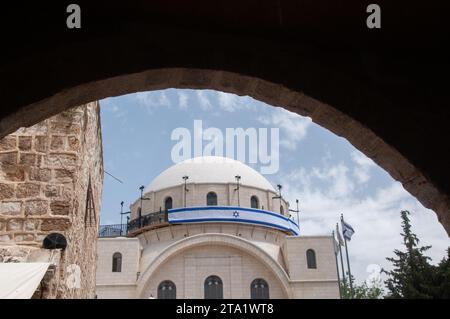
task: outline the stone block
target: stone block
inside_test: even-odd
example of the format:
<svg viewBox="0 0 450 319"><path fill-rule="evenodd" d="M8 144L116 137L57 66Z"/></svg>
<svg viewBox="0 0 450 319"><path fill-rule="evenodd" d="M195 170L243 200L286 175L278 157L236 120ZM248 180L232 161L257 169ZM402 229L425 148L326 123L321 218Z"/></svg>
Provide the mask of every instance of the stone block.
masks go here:
<svg viewBox="0 0 450 319"><path fill-rule="evenodd" d="M21 219L9 219L7 223L7 230L10 231L18 231L22 230L23 226L23 220Z"/></svg>
<svg viewBox="0 0 450 319"><path fill-rule="evenodd" d="M74 176L74 170L66 169L55 169L54 174L56 181L61 182L70 182L73 180Z"/></svg>
<svg viewBox="0 0 450 319"><path fill-rule="evenodd" d="M45 219L42 221L41 228L42 231L63 231L67 230L70 226L71 224L69 219L67 218L48 218L50 219Z"/></svg>
<svg viewBox="0 0 450 319"><path fill-rule="evenodd" d="M29 200L24 203L24 209L25 215L43 215L47 213L48 209L48 202L44 200Z"/></svg>
<svg viewBox="0 0 450 319"><path fill-rule="evenodd" d="M52 121L50 125L50 130L52 133L61 134L68 134L66 135L73 134L79 134L81 130L81 128L79 124L72 123L68 122L56 121Z"/></svg>
<svg viewBox="0 0 450 319"><path fill-rule="evenodd" d="M0 200L9 199L13 197L14 197L14 184L12 184L0 183Z"/></svg>
<svg viewBox="0 0 450 319"><path fill-rule="evenodd" d="M44 193L45 197L49 198L58 197L59 197L61 192L59 187L55 185L46 185L44 188Z"/></svg>
<svg viewBox="0 0 450 319"><path fill-rule="evenodd" d="M0 151L8 151L15 150L17 142L16 141L16 137L14 136L7 136L1 139L0 140Z"/></svg>
<svg viewBox="0 0 450 319"><path fill-rule="evenodd" d="M71 136L69 137L68 138L68 146L69 150L74 151L79 151L80 149L80 140L78 138Z"/></svg>
<svg viewBox="0 0 450 319"><path fill-rule="evenodd" d="M35 139L35 151L45 153L48 149L48 140L46 136L36 136Z"/></svg>
<svg viewBox="0 0 450 319"><path fill-rule="evenodd" d="M17 242L30 242L35 240L35 238L34 234L30 233L17 233L19 234L14 234L14 241Z"/></svg>
<svg viewBox="0 0 450 319"><path fill-rule="evenodd" d="M12 240L12 235L5 234L1 235L0 233L0 242L11 242Z"/></svg>
<svg viewBox="0 0 450 319"><path fill-rule="evenodd" d="M71 206L69 201L63 201L55 200L57 201L52 201L50 204L51 214L54 215L69 215L69 214L71 210Z"/></svg>
<svg viewBox="0 0 450 319"><path fill-rule="evenodd" d="M25 219L23 223L23 229L26 231L32 231L37 230L39 229L40 221L41 220L33 219Z"/></svg>
<svg viewBox="0 0 450 319"><path fill-rule="evenodd" d="M35 197L39 195L40 193L40 185L35 183L23 183L17 185L16 194L17 198L26 198Z"/></svg>
<svg viewBox="0 0 450 319"><path fill-rule="evenodd" d="M21 213L22 203L23 202L17 201L4 201L0 203L0 214L7 215L17 215Z"/></svg>
<svg viewBox="0 0 450 319"><path fill-rule="evenodd" d="M18 139L18 144L19 150L24 151L31 151L32 147L32 137L30 136L19 136Z"/></svg>
<svg viewBox="0 0 450 319"><path fill-rule="evenodd" d="M18 162L18 152L16 151L12 152L10 152L0 153L0 163L3 165L16 165Z"/></svg>
<svg viewBox="0 0 450 319"><path fill-rule="evenodd" d="M51 169L42 168L36 167L31 167L30 169L29 178L31 181L48 182L51 180Z"/></svg>
<svg viewBox="0 0 450 319"><path fill-rule="evenodd" d="M16 165L0 165L0 179L3 181L8 181L17 182L24 181L25 177L25 175L24 168L20 167Z"/></svg>
<svg viewBox="0 0 450 319"><path fill-rule="evenodd" d="M28 166L32 166L36 165L36 154L32 153L20 153L20 157L19 164Z"/></svg>
<svg viewBox="0 0 450 319"><path fill-rule="evenodd" d="M77 163L77 156L74 154L56 153L52 153L54 154L49 154L46 158L46 165L52 167L65 168L69 166L75 166Z"/></svg>
<svg viewBox="0 0 450 319"><path fill-rule="evenodd" d="M65 148L65 137L63 136L57 136L55 135L51 137L50 148L52 150L64 150Z"/></svg>

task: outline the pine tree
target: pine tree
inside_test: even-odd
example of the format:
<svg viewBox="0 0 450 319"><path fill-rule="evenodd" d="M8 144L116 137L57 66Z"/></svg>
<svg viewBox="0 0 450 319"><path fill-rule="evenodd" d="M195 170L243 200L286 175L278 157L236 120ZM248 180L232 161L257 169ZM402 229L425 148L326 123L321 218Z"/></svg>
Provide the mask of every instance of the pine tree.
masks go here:
<svg viewBox="0 0 450 319"><path fill-rule="evenodd" d="M450 247L447 250L447 257L442 260L439 264L436 271L435 282L436 289L435 290L435 294L436 298L450 299Z"/></svg>
<svg viewBox="0 0 450 319"><path fill-rule="evenodd" d="M401 214L403 233L401 234L406 251L394 250L394 253L398 258L385 258L393 264L393 269L390 271L382 270L388 277L385 283L389 292L387 298L416 298L427 299L436 297L436 289L433 283L436 278L436 272L435 267L429 264L430 258L423 254L432 246L419 247L419 240L416 235L412 232L408 211L404 210Z"/></svg>

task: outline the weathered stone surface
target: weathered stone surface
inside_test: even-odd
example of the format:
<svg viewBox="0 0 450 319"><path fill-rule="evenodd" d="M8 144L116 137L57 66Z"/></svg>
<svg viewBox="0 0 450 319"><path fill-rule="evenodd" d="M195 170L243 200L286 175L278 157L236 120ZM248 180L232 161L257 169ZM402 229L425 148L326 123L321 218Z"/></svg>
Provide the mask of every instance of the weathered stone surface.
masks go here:
<svg viewBox="0 0 450 319"><path fill-rule="evenodd" d="M80 125L75 123L59 121L52 121L50 125L50 130L52 133L61 134L79 134L81 130Z"/></svg>
<svg viewBox="0 0 450 319"><path fill-rule="evenodd" d="M7 215L17 215L21 213L22 203L23 202L15 201L2 201L4 202L0 202L0 214Z"/></svg>
<svg viewBox="0 0 450 319"><path fill-rule="evenodd" d="M22 183L17 185L16 194L17 198L27 198L39 196L40 192L40 185L36 183Z"/></svg>
<svg viewBox="0 0 450 319"><path fill-rule="evenodd" d="M64 262L57 271L58 276L44 294L44 298L92 298L95 292L95 267L97 227L102 183L102 152L99 125L99 108L97 103L92 103L86 106L79 107L45 121L35 128L20 129L3 142L5 150L0 153L7 162L0 162L0 243L21 247L40 247L45 237L51 232L63 233L71 244L62 253ZM78 264L84 273L80 289L70 290L62 283L66 277L65 264ZM84 227L86 192L89 176L91 176L95 206L97 210L96 220L92 221L94 227ZM26 254L11 251L8 256L0 252L0 257L9 262L26 261ZM49 134L46 126L51 122L65 122L52 128L60 131L75 129L74 132ZM18 141L20 137L21 144L19 153ZM52 134L58 137L52 140ZM79 130L82 126L82 136Z"/></svg>
<svg viewBox="0 0 450 319"><path fill-rule="evenodd" d="M56 197L60 196L61 191L59 186L51 185L46 185L44 189L44 193L45 197L50 198Z"/></svg>
<svg viewBox="0 0 450 319"><path fill-rule="evenodd" d="M16 151L14 152L12 152L0 153L0 163L2 163L4 165L13 165L17 164L18 160L18 152Z"/></svg>
<svg viewBox="0 0 450 319"><path fill-rule="evenodd" d="M39 229L40 221L41 220L35 219L27 219L24 221L23 228L26 231L33 231Z"/></svg>
<svg viewBox="0 0 450 319"><path fill-rule="evenodd" d="M67 230L70 226L70 220L66 218L55 218L51 219L45 219L42 221L41 228L42 231L63 231Z"/></svg>
<svg viewBox="0 0 450 319"><path fill-rule="evenodd" d="M17 242L31 242L35 240L35 238L34 234L28 233L15 233L14 237L14 241Z"/></svg>
<svg viewBox="0 0 450 319"><path fill-rule="evenodd" d="M47 213L48 209L48 202L44 200L30 200L25 202L24 203L24 211L25 215L43 215Z"/></svg>
<svg viewBox="0 0 450 319"><path fill-rule="evenodd" d="M11 235L5 234L1 235L3 234L0 234L0 242L11 242L12 240Z"/></svg>
<svg viewBox="0 0 450 319"><path fill-rule="evenodd" d="M8 219L7 230L9 231L13 231L22 230L23 226L23 219L10 219L9 221Z"/></svg>
<svg viewBox="0 0 450 319"><path fill-rule="evenodd" d="M29 178L31 181L48 182L51 180L51 169L42 168L36 167L31 167L30 170Z"/></svg>
<svg viewBox="0 0 450 319"><path fill-rule="evenodd" d="M46 158L46 165L52 167L65 168L69 166L75 166L77 163L77 159L76 155L72 154L58 153L51 153L53 154L49 154Z"/></svg>
<svg viewBox="0 0 450 319"><path fill-rule="evenodd" d="M20 158L19 163L19 164L23 165L30 166L36 165L36 154L32 153L20 153L19 158Z"/></svg>
<svg viewBox="0 0 450 319"><path fill-rule="evenodd" d="M38 152L46 152L48 148L47 143L48 145L48 138L45 136L36 136L35 139L35 150Z"/></svg>
<svg viewBox="0 0 450 319"><path fill-rule="evenodd" d="M5 138L1 139L0 140L0 151L10 151L15 149L16 148L17 140L15 136L6 136Z"/></svg>
<svg viewBox="0 0 450 319"><path fill-rule="evenodd" d="M53 215L69 215L71 207L70 202L68 201L63 201L55 200L57 201L52 201L50 205L51 213Z"/></svg>
<svg viewBox="0 0 450 319"><path fill-rule="evenodd" d="M80 149L80 140L77 138L73 136L69 136L68 139L68 146L69 150L74 151L79 151Z"/></svg>
<svg viewBox="0 0 450 319"><path fill-rule="evenodd" d="M53 135L51 138L50 149L53 150L64 150L65 148L65 137L63 136L59 136Z"/></svg>
<svg viewBox="0 0 450 319"><path fill-rule="evenodd" d="M5 181L10 181L17 182L24 181L25 177L25 172L23 167L20 167L16 165L7 165L0 163L0 180Z"/></svg>
<svg viewBox="0 0 450 319"><path fill-rule="evenodd" d="M32 137L30 136L19 136L18 144L19 150L24 151L31 151L32 145Z"/></svg>
<svg viewBox="0 0 450 319"><path fill-rule="evenodd" d="M75 171L74 170L64 169L55 169L55 179L59 182L69 182L73 180L74 175Z"/></svg>
<svg viewBox="0 0 450 319"><path fill-rule="evenodd" d="M13 197L14 195L14 184L10 184L0 183L0 200L9 199Z"/></svg>

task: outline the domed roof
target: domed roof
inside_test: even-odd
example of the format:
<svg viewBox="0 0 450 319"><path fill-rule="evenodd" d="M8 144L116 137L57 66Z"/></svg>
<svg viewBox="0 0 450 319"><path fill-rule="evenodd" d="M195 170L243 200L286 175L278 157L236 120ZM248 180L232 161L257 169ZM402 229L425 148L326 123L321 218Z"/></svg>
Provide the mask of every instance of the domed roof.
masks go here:
<svg viewBox="0 0 450 319"><path fill-rule="evenodd" d="M168 168L155 178L145 190L145 193L152 191L156 191L167 188L183 184L182 176L189 176L188 183L236 183L235 175L241 175L240 185L249 186L265 190L275 191L273 187L268 180L255 170L241 162L229 158L213 156L205 156L186 160Z"/></svg>

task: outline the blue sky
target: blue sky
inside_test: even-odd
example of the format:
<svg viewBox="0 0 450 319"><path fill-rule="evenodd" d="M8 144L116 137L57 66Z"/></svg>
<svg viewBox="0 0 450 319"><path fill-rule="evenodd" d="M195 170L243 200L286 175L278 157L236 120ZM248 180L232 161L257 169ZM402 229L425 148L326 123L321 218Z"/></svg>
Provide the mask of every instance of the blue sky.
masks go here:
<svg viewBox="0 0 450 319"><path fill-rule="evenodd" d="M172 149L177 142L171 139L172 130L181 127L193 132L194 120L202 120L204 130L210 127L219 128L225 136L225 128L279 128L280 140L279 154L280 168L276 174L264 175L274 185L283 184L283 196L295 207L295 198L300 200L300 223L302 234L307 235L330 234L342 213L356 231L349 245L352 270L358 281L364 280L369 276L368 268L372 264L389 267L384 257L392 257L394 248L401 248L400 209L410 210L414 230L422 240L421 244L433 246L428 255L436 262L440 261L450 243L449 239L433 212L425 208L384 171L344 139L313 123L310 119L266 104L253 99L211 90L187 90L170 89L161 91L143 92L100 100L105 170L124 182L120 183L105 174L101 218L101 224L111 224L120 223L120 202L125 201L125 210L139 195L139 185L147 186L160 172L174 164L171 155ZM260 169L259 164L250 164L256 170Z"/></svg>

